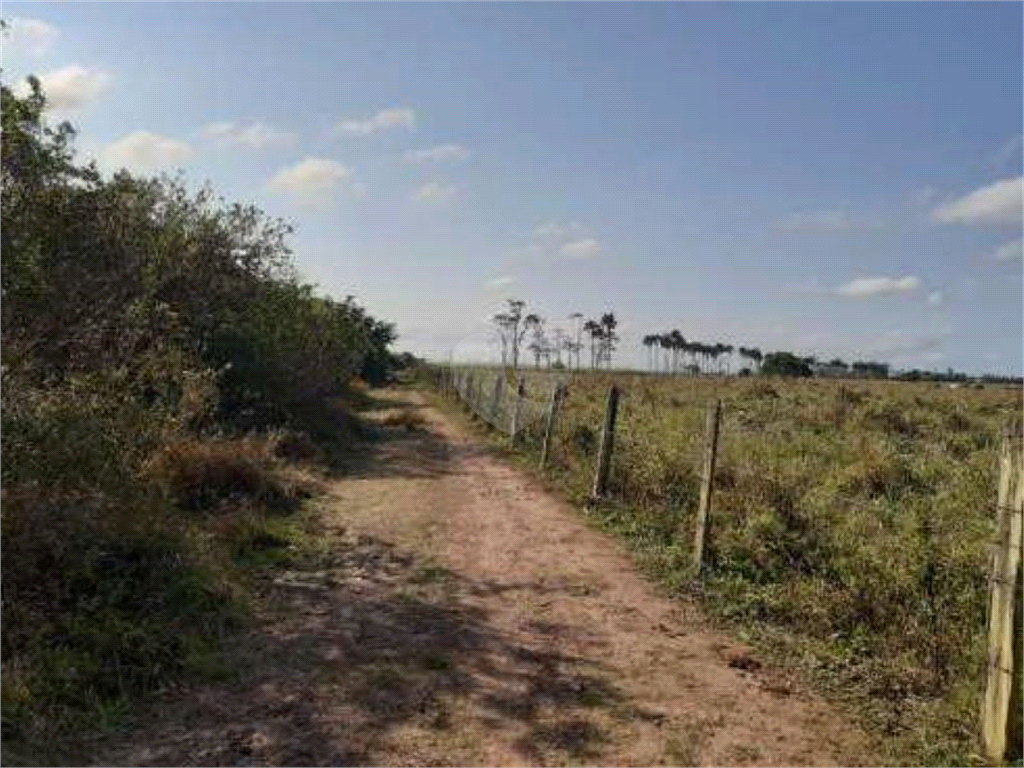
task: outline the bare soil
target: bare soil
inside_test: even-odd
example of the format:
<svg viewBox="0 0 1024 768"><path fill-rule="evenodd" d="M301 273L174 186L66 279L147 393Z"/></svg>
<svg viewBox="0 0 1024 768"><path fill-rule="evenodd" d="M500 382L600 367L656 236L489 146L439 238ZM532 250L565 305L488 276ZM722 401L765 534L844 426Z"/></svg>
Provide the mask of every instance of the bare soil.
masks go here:
<svg viewBox="0 0 1024 768"><path fill-rule="evenodd" d="M578 513L493 455L415 392L391 390L373 394L387 402L370 416L380 423L381 436L347 474L332 481L319 509L325 551L305 566L279 572L259 591L257 623L231 650L238 674L225 681L162 692L136 714L137 726L100 748L96 762L111 765L546 765L583 764L676 765L854 765L872 761L868 739L830 707L706 623L694 606L664 596L637 574L628 556L614 540L588 527ZM418 413L421 418L396 418L395 410Z"/></svg>

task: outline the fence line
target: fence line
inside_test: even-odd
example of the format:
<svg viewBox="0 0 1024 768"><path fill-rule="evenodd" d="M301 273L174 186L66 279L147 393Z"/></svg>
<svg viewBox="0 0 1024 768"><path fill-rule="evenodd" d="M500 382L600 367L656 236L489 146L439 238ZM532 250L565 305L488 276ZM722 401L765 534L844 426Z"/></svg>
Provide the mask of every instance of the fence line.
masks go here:
<svg viewBox="0 0 1024 768"><path fill-rule="evenodd" d="M992 567L989 574L988 669L981 721L982 742L986 757L996 763L1021 757L1022 724L1021 720L1022 668L1022 583L1021 546L1024 511L1024 484L1020 424L1015 424L1005 432L1002 444L997 502L991 508L997 522L998 534L993 543ZM721 398L707 404L704 455L693 555L694 570L699 577L705 566L706 541L709 530L723 408ZM434 373L433 382L443 396L460 397L475 418L488 412L495 427L504 393L502 373L496 380L489 409L483 406L483 372L469 370ZM613 384L608 392L590 501L607 498L615 442L614 435L622 390ZM552 388L545 415L539 466L544 471L550 458L559 412L568 395L568 387L559 382ZM522 408L527 394L525 378L519 376L515 390L515 404L511 414L511 441L518 445L523 433ZM877 510L877 506L846 499L842 500L854 508ZM673 406L694 405L697 401L673 401Z"/></svg>

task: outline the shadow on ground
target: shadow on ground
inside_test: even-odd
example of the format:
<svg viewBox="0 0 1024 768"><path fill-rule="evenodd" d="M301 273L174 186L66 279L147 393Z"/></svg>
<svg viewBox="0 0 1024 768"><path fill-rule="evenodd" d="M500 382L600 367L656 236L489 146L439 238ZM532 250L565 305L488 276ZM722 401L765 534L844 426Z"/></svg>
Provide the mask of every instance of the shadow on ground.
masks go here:
<svg viewBox="0 0 1024 768"><path fill-rule="evenodd" d="M595 761L607 737L595 713L622 719L658 717L632 708L594 660L513 642L489 629L485 613L458 602L461 594L487 593L493 585L472 583L451 572L398 551L385 542L366 537L341 539L331 553L278 573L263 586L264 613L258 626L230 652L238 679L159 695L137 712L135 727L120 746L99 751L97 764L222 765L364 765L387 761L419 764L479 762L480 754L460 753L467 714L481 732L505 731L519 762L546 763L545 756ZM401 740L400 731L430 732L430 752L422 753L423 738ZM537 635L554 634L568 630L552 623ZM534 590L558 588L524 583L515 588Z"/></svg>

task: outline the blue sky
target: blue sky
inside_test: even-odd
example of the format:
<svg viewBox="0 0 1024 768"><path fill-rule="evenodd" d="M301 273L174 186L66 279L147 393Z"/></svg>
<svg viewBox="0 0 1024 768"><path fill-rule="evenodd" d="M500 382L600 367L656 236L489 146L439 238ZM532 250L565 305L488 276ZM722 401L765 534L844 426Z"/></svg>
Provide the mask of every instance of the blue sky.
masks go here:
<svg viewBox="0 0 1024 768"><path fill-rule="evenodd" d="M304 4L300 3L64 4L7 2L3 13L13 28L2 49L5 80L39 73L52 97L54 117L71 119L80 129L79 148L107 169L184 170L190 180L295 222L295 257L302 274L332 296L356 295L372 312L399 325L401 347L432 356L477 353L487 317L509 296L523 297L555 326L576 310L591 317L613 309L621 322L620 364L644 361L640 336L677 327L687 338L851 358L883 359L897 366L1022 372L1022 4L1014 3Z"/></svg>

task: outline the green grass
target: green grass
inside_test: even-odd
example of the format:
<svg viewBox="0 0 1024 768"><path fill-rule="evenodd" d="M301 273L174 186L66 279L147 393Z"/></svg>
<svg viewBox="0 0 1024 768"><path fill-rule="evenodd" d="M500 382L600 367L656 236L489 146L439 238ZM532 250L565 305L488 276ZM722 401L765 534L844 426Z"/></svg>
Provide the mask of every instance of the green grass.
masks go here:
<svg viewBox="0 0 1024 768"><path fill-rule="evenodd" d="M782 663L799 667L820 690L846 702L867 728L882 738L888 761L923 764L964 764L974 752L984 670L989 543L993 536L1000 432L1005 422L1022 417L1020 388L950 388L929 383L660 377L598 373L573 376L559 420L545 482L582 507L589 496L607 388L613 381L622 388L609 499L585 512L593 524L624 539L645 571L671 590L698 595L711 614ZM724 401L705 578L696 581L690 564L705 438L706 407L715 397ZM534 469L542 440L543 419L533 419L526 428L516 458ZM527 373L530 415L541 411L554 380L547 373ZM508 453L506 434L490 433ZM500 412L509 420L510 402Z"/></svg>

